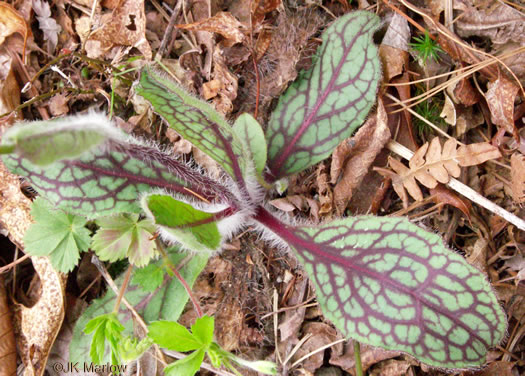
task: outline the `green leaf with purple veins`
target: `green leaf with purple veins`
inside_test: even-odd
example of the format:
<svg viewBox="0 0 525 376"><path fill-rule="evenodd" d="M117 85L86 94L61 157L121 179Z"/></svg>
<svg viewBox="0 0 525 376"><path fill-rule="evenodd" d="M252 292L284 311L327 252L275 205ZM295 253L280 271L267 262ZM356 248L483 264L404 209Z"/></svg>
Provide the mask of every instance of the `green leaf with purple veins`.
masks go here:
<svg viewBox="0 0 525 376"><path fill-rule="evenodd" d="M39 197L33 202L31 211L34 221L24 235L25 251L33 256L49 256L51 262L54 268L65 273L70 272L76 266L80 256L80 252L87 251L91 242L90 231L84 227L86 223L85 219L53 208L45 199Z"/></svg>
<svg viewBox="0 0 525 376"><path fill-rule="evenodd" d="M119 214L120 215L100 218L95 222L100 227L94 237L91 247L96 253L101 260L113 262L123 258L128 257L130 263L138 267L146 266L150 260L156 256L156 244L152 237L156 229L154 224L148 219L139 220L139 214Z"/></svg>
<svg viewBox="0 0 525 376"><path fill-rule="evenodd" d="M318 52L318 58L313 68L292 84L280 98L277 108L272 114L266 133L268 144L268 163L272 179L276 180L303 170L328 157L339 143L351 135L364 121L376 98L377 87L381 74L381 69L377 49L372 40L373 33L380 25L379 17L369 12L357 11L338 18L323 34L323 43Z"/></svg>
<svg viewBox="0 0 525 376"><path fill-rule="evenodd" d="M141 213L138 201L139 194L157 189L188 195L191 191L210 200L218 198L228 201L232 200L227 192L217 183L191 169L185 164L153 147L113 142L109 142L105 147L95 149L75 159L57 162L43 168L32 164L29 160L13 155L3 155L3 161L10 171L18 175L27 177L36 190L60 208L72 213L86 216L91 218L124 212Z"/></svg>
<svg viewBox="0 0 525 376"><path fill-rule="evenodd" d="M149 67L145 67L141 74L140 83L136 88L136 92L150 102L155 112L165 119L169 125L183 137L221 165L227 173L239 182L243 182L242 174L245 169L246 159L241 142L230 126L219 113L212 108L209 104L190 95L176 83L166 76L161 74Z"/></svg>
<svg viewBox="0 0 525 376"><path fill-rule="evenodd" d="M170 196L157 194L152 194L147 196L143 197L142 202L143 209L154 222L158 225L162 235L169 240L173 240L183 245L186 249L194 251L214 251L218 249L221 244L222 238L217 225L217 219L215 214L202 211L195 208L191 205L177 200Z"/></svg>
<svg viewBox="0 0 525 376"><path fill-rule="evenodd" d="M247 150L254 164L257 174L261 176L266 164L267 154L267 145L264 133L262 127L254 117L247 113L242 113L236 120L233 126L235 132L244 143Z"/></svg>
<svg viewBox="0 0 525 376"><path fill-rule="evenodd" d="M109 138L117 139L122 138L121 132L111 125L107 118L100 114L92 113L84 116L69 117L51 121L40 121L19 124L9 129L2 138L2 145L14 145L14 153L38 166L45 166L62 159L77 157L104 142Z"/></svg>
<svg viewBox="0 0 525 376"><path fill-rule="evenodd" d="M288 227L289 233L279 235L287 240L316 286L317 298L326 317L331 320L344 335L370 345L407 352L423 362L436 367L455 368L477 367L483 365L488 349L501 343L506 331L506 318L489 283L481 272L467 263L463 257L447 249L438 235L427 232L403 218L368 217L364 216L337 220L317 227Z"/></svg>

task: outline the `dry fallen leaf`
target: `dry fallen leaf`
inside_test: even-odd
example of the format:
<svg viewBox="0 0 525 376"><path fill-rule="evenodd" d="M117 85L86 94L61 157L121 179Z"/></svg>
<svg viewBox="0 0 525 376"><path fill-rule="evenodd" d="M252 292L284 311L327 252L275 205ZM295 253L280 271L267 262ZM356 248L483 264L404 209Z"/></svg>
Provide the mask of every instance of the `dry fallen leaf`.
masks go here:
<svg viewBox="0 0 525 376"><path fill-rule="evenodd" d="M517 277L516 275L517 281L525 280L525 257L524 257L520 255L516 255L505 261L505 266L513 270L518 272Z"/></svg>
<svg viewBox="0 0 525 376"><path fill-rule="evenodd" d="M68 95L64 93L60 93L56 95L49 99L48 104L49 110L52 115L56 117L57 116L61 116L67 114L69 111L68 101L69 101Z"/></svg>
<svg viewBox="0 0 525 376"><path fill-rule="evenodd" d="M102 26L91 33L88 37L85 46L88 56L96 58L108 51L115 46L126 46L138 48L147 60L151 60L152 56L151 48L145 36L146 27L145 22L144 0L122 0L119 5L112 13L109 18ZM77 31L79 26L77 18ZM87 44L94 44L90 46ZM82 37L81 33L78 34Z"/></svg>
<svg viewBox="0 0 525 376"><path fill-rule="evenodd" d="M303 325L301 332L304 336L311 335L303 344L291 359L292 363L299 359L305 355L331 343L337 340L338 335L336 330L327 324L322 322L308 322ZM314 372L321 367L324 361L325 353L326 350L315 353L302 362L301 363L301 367L313 373Z"/></svg>
<svg viewBox="0 0 525 376"><path fill-rule="evenodd" d="M430 144L427 142L415 152L409 162L409 168L399 161L389 156L389 165L395 172L381 168L373 168L379 173L392 179L393 188L402 200L405 208L408 204L408 197L406 191L417 201L421 201L423 197L421 190L417 184L416 180L428 188L435 188L438 182L444 184L448 183L451 176L457 178L461 174L460 166L466 167L481 164L488 160L501 157L499 150L489 143L478 143L461 146L457 149L457 143L455 139L448 139L442 148L438 137L435 137Z"/></svg>
<svg viewBox="0 0 525 376"><path fill-rule="evenodd" d="M430 189L430 193L432 196L433 201L437 204L442 203L453 206L460 210L469 220L471 220L470 213L472 206L470 201L458 195L454 192L443 185L439 184L434 189Z"/></svg>
<svg viewBox="0 0 525 376"><path fill-rule="evenodd" d="M514 102L519 88L512 82L504 77L501 76L494 82L488 84L488 89L486 93L486 98L491 114L491 119L493 123L504 128L509 133L516 136L517 134L517 130L514 124Z"/></svg>
<svg viewBox="0 0 525 376"><path fill-rule="evenodd" d="M0 2L0 45L4 43L5 39L10 35L14 33L20 33L24 38L23 58L25 61L25 49L28 37L32 35L31 31L26 22L23 16L11 5L4 2Z"/></svg>
<svg viewBox="0 0 525 376"><path fill-rule="evenodd" d="M407 20L395 12L390 22L387 30L379 48L379 53L384 69L384 81L389 83L392 78L403 73L408 65L408 45L410 38L410 29Z"/></svg>
<svg viewBox="0 0 525 376"><path fill-rule="evenodd" d="M39 29L43 32L44 38L48 43L48 51L53 52L57 46L58 40L58 35L62 30L61 26L57 24L56 20L52 17L49 3L43 0L33 0L33 9L39 22Z"/></svg>
<svg viewBox="0 0 525 376"><path fill-rule="evenodd" d="M20 89L13 70L12 57L7 53L3 51L0 55L0 114L4 114L12 111L20 105ZM14 120L22 120L21 114L16 113Z"/></svg>
<svg viewBox="0 0 525 376"><path fill-rule="evenodd" d="M512 194L513 198L516 203L521 204L525 203L525 156L518 153L514 153L511 157L511 182Z"/></svg>
<svg viewBox="0 0 525 376"><path fill-rule="evenodd" d="M334 198L333 198L337 213L341 215L344 211L353 194L353 190L360 185L361 181L367 173L373 161L391 137L390 131L387 124L388 118L381 99L378 100L377 114L372 117L360 128L352 139L355 143L354 147L350 149L344 146L348 144L348 140L343 141L343 149L352 152L345 155L338 151L339 147L335 151L332 161L331 172L332 179L338 178L341 161L344 161L344 171L342 177L337 183L333 191Z"/></svg>
<svg viewBox="0 0 525 376"><path fill-rule="evenodd" d="M369 346L361 343L360 349L363 373L375 364L384 360L399 356L402 353L395 351L391 351ZM329 363L333 365L341 367L346 372L350 373L351 375L355 375L355 358L353 346L353 341L349 341L345 346L344 351L335 349L332 352Z"/></svg>
<svg viewBox="0 0 525 376"><path fill-rule="evenodd" d="M206 31L219 34L228 40L230 42L225 46L230 46L234 44L243 42L245 38L243 31L245 29L244 25L240 22L229 12L219 12L214 16L197 22L186 24L180 24L175 26L181 29L196 31Z"/></svg>
<svg viewBox="0 0 525 376"><path fill-rule="evenodd" d="M0 351L0 375L11 376L16 375L17 365L17 357L15 339L13 328L12 317L8 303L7 296L5 288L3 275L0 274Z"/></svg>

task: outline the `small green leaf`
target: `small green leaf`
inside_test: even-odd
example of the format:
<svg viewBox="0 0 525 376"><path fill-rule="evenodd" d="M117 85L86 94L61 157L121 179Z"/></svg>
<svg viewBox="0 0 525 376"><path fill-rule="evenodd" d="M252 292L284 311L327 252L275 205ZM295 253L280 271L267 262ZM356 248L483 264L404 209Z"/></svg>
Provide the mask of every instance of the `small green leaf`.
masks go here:
<svg viewBox="0 0 525 376"><path fill-rule="evenodd" d="M15 145L15 153L39 166L45 166L63 159L77 157L89 150L101 144L109 138L117 139L122 137L116 128L112 126L107 117L101 114L92 113L84 116L68 117L51 121L38 121L16 125L8 130L2 138L2 145Z"/></svg>
<svg viewBox="0 0 525 376"><path fill-rule="evenodd" d="M162 283L164 278L165 272L163 267L153 263L151 263L145 267L139 268L134 268L134 272L132 280L132 284L139 285L144 291L151 292L155 291Z"/></svg>
<svg viewBox="0 0 525 376"><path fill-rule="evenodd" d="M150 324L148 328L148 335L155 343L164 348L175 351L185 352L195 350L203 347L203 343L179 323L171 321L158 321Z"/></svg>
<svg viewBox="0 0 525 376"><path fill-rule="evenodd" d="M155 242L152 238L155 231L155 226L149 219L139 220L139 215L135 214L121 214L116 216L105 217L99 218L96 222L100 228L93 238L92 248L101 260L113 262L123 258L128 257L130 263L138 267L146 265L152 258L156 256L156 247Z"/></svg>
<svg viewBox="0 0 525 376"><path fill-rule="evenodd" d="M143 208L154 221L163 230L174 238L189 250L198 251L212 251L218 249L222 241L213 213L204 212L194 208L192 205L179 201L168 195L152 194L143 197L142 204Z"/></svg>
<svg viewBox="0 0 525 376"><path fill-rule="evenodd" d="M87 323L83 333L89 334L94 332L92 339L90 354L92 361L97 364L101 364L103 360L105 351L105 341L107 340L110 346L111 350L112 363L115 364L119 361L120 357L118 349L118 345L122 340L121 332L124 330L124 326L120 323L115 313L111 313L96 317Z"/></svg>
<svg viewBox="0 0 525 376"><path fill-rule="evenodd" d="M196 339L197 337L203 345L208 346L212 343L213 339L214 327L214 318L206 315L204 317L198 318L191 328L192 333Z"/></svg>
<svg viewBox="0 0 525 376"><path fill-rule="evenodd" d="M162 116L173 129L203 152L220 164L225 170L229 174L239 182L243 181L242 174L246 163L242 143L224 118L207 103L190 95L176 83L166 76L161 74L147 65L141 73L140 83L136 88L136 92L150 102L155 112Z"/></svg>
<svg viewBox="0 0 525 376"><path fill-rule="evenodd" d="M205 351L204 349L200 349L190 354L184 358L174 362L167 366L164 370L166 376L194 376L200 368L201 365L204 359Z"/></svg>
<svg viewBox="0 0 525 376"><path fill-rule="evenodd" d="M138 339L134 337L128 336L118 343L119 353L123 362L127 364L128 363L139 358L142 354L150 348L153 342L148 336L139 341Z"/></svg>
<svg viewBox="0 0 525 376"><path fill-rule="evenodd" d="M53 267L62 272L66 273L72 270L76 265L80 256L80 252L87 251L91 242L90 231L84 227L86 223L85 219L71 214L67 214L60 210L54 210L46 200L42 198L37 198L33 204L31 213L35 222L29 227L24 237L25 247L26 252L35 256L49 256Z"/></svg>
<svg viewBox="0 0 525 376"><path fill-rule="evenodd" d="M267 154L267 145L263 129L256 119L248 113L243 113L238 117L233 126L234 130L239 137L246 144L246 149L250 155L254 163L257 174L261 176L266 164Z"/></svg>

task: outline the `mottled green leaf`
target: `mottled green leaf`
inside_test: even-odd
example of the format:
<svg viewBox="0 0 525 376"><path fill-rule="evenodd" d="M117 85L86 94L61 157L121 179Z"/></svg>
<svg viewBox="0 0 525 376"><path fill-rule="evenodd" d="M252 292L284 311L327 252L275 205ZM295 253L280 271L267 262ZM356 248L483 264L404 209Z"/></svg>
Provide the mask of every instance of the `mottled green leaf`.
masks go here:
<svg viewBox="0 0 525 376"><path fill-rule="evenodd" d="M191 205L177 200L170 196L157 194L151 194L143 198L143 208L153 220L160 228L165 236L170 236L189 250L198 251L210 251L217 250L221 243L221 236L218 229L214 213L209 213L196 209Z"/></svg>
<svg viewBox="0 0 525 376"><path fill-rule="evenodd" d="M350 136L363 122L375 101L377 87L381 72L377 49L371 38L380 23L379 18L371 12L357 11L345 15L336 20L323 34L323 43L318 52L318 58L313 68L293 83L281 97L267 127L266 136L268 143L268 164L271 173L270 178L274 180L299 172L328 157L339 143Z"/></svg>
<svg viewBox="0 0 525 376"><path fill-rule="evenodd" d="M267 154L267 146L265 136L262 127L254 117L247 113L243 113L238 117L233 126L235 132L244 143L247 150L254 164L257 174L261 176L266 164Z"/></svg>
<svg viewBox="0 0 525 376"><path fill-rule="evenodd" d="M131 286L126 290L125 297L135 308L138 314L142 316L146 323L161 320L177 321L189 299L185 289L177 279L168 279L153 293L142 290L137 284L133 277ZM110 289L106 295L93 301L77 321L73 330L73 336L70 346L70 362L84 362L89 356L91 338L83 333L83 329L92 318L113 311L116 296ZM180 268L179 272L189 285L193 286L194 282L207 263L208 253L200 253L192 256L192 258ZM130 313L122 304L118 314L118 319L126 327L122 334L128 336L133 334L133 324ZM189 254L176 252L173 246L168 252L172 262L176 265L186 258ZM160 260L154 264L158 267L162 267L164 261ZM122 283L123 275L116 280L118 287ZM109 357L105 357L102 363L110 361Z"/></svg>
<svg viewBox="0 0 525 376"><path fill-rule="evenodd" d="M246 161L241 142L233 131L231 127L220 114L215 111L209 104L194 97L189 94L166 75L161 74L150 67L146 66L142 72L139 84L136 88L136 92L150 102L155 112L164 118L170 126L186 139L221 165L225 171L239 182L243 181L242 173L245 169Z"/></svg>
<svg viewBox="0 0 525 376"><path fill-rule="evenodd" d="M201 340L197 338L182 325L173 321L158 321L150 324L148 328L148 336L157 344L162 347L170 350L183 352L192 351L200 348L204 345Z"/></svg>
<svg viewBox="0 0 525 376"><path fill-rule="evenodd" d="M97 148L75 159L57 162L43 168L35 165L28 160L14 155L3 155L3 161L12 173L27 177L36 190L60 208L72 213L86 216L90 218L125 212L140 213L141 209L138 200L139 194L158 189L193 197L191 191L211 201L218 199L229 202L234 200L224 187L193 170L188 166L173 157L160 151L156 148L131 143L109 142L102 148Z"/></svg>
<svg viewBox="0 0 525 376"><path fill-rule="evenodd" d="M55 269L66 273L72 270L76 266L80 256L80 252L87 251L91 242L90 231L85 228L86 219L58 210L53 209L49 203L43 198L37 198L33 204L31 213L33 217L34 221L28 229L24 237L25 251L34 256L49 256L52 264Z"/></svg>
<svg viewBox="0 0 525 376"><path fill-rule="evenodd" d="M164 370L166 376L194 376L200 368L201 365L204 359L205 351L204 349L200 349L195 351L184 358L176 361L168 365Z"/></svg>
<svg viewBox="0 0 525 376"><path fill-rule="evenodd" d="M7 130L2 139L2 145L13 145L15 153L38 166L45 166L62 159L77 157L110 138L118 139L122 137L121 133L111 125L107 117L101 114L92 113L82 116L70 117L49 121L37 121L29 123L21 123Z"/></svg>
<svg viewBox="0 0 525 376"><path fill-rule="evenodd" d="M155 233L155 226L149 219L139 220L139 214L118 214L120 215L99 218L96 222L100 227L94 237L91 248L95 251L100 260L113 262L126 257L129 259L130 263L138 267L146 265L152 258L156 256L156 245L152 235Z"/></svg>
<svg viewBox="0 0 525 376"><path fill-rule="evenodd" d="M344 335L370 345L406 352L423 362L436 367L453 368L477 367L483 364L488 350L501 342L506 332L506 318L489 283L481 272L467 263L462 256L447 249L438 235L426 231L402 218L368 217L364 216L337 220L317 227L301 226L297 227L272 225L272 219L264 219L292 248L315 285L318 300L324 313Z"/></svg>

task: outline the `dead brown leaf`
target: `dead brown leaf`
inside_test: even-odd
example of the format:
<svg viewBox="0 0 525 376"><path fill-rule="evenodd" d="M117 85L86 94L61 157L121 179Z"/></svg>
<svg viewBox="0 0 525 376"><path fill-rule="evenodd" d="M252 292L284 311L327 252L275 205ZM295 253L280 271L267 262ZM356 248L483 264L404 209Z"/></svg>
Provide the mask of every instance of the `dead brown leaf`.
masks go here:
<svg viewBox="0 0 525 376"><path fill-rule="evenodd" d="M510 41L515 41L525 45L525 15L518 10L502 2L480 2L473 0L458 0L453 2L454 9L462 10L462 13L455 23L455 29L459 35L463 37L476 36L489 37L494 44L504 44Z"/></svg>
<svg viewBox="0 0 525 376"><path fill-rule="evenodd" d="M435 188L430 190L434 203L443 203L455 207L461 211L469 220L471 220L470 211L472 206L470 201L459 196L443 185L439 184Z"/></svg>
<svg viewBox="0 0 525 376"><path fill-rule="evenodd" d="M61 93L56 95L49 99L48 104L49 109L50 113L54 116L61 116L67 114L69 111L68 101L69 101L67 94L65 94Z"/></svg>
<svg viewBox="0 0 525 376"><path fill-rule="evenodd" d="M515 255L505 261L505 266L517 272L518 272L517 276L517 281L525 280L525 257L524 257L520 255Z"/></svg>
<svg viewBox="0 0 525 376"><path fill-rule="evenodd" d="M361 181L368 172L370 166L391 136L390 131L387 125L388 120L386 112L381 99L378 99L377 113L368 120L358 131L352 139L356 143L354 147L350 149L344 145L349 145L348 140L343 141L343 151L352 152L345 155L341 152L334 151L331 171L332 179L338 178L341 161L344 160L344 171L342 177L337 183L333 190L334 194L334 202L337 213L341 215L344 211L353 194L353 190L360 185Z"/></svg>
<svg viewBox="0 0 525 376"><path fill-rule="evenodd" d="M251 2L252 23L255 29L264 19L266 14L278 8L281 4L283 0L257 0Z"/></svg>
<svg viewBox="0 0 525 376"><path fill-rule="evenodd" d="M225 46L230 46L234 44L243 42L246 39L243 31L247 28L240 22L229 12L220 12L212 17L192 23L175 25L177 28L194 31L205 31L219 34L229 41Z"/></svg>
<svg viewBox="0 0 525 376"><path fill-rule="evenodd" d="M514 102L519 89L513 82L502 76L500 76L496 81L488 84L488 89L486 93L486 99L491 115L491 119L493 123L504 128L509 133L517 137L517 130L514 124Z"/></svg>
<svg viewBox="0 0 525 376"><path fill-rule="evenodd" d="M5 39L10 35L14 33L18 33L24 37L23 59L25 60L25 49L28 37L32 35L31 30L28 25L22 14L16 10L13 6L5 2L0 2L0 45L4 43Z"/></svg>
<svg viewBox="0 0 525 376"><path fill-rule="evenodd" d="M384 81L389 82L395 77L403 73L408 65L408 43L410 39L410 29L407 20L397 13L394 13L384 37L379 48L379 53L384 71Z"/></svg>
<svg viewBox="0 0 525 376"><path fill-rule="evenodd" d="M308 322L303 325L302 330L303 335L311 335L310 339L307 339L292 358L292 362L294 362L305 355L315 351L322 347L327 345L337 340L338 335L336 330L332 327L325 323L319 322ZM301 367L313 373L322 366L326 350L313 354L301 363Z"/></svg>
<svg viewBox="0 0 525 376"><path fill-rule="evenodd" d="M332 212L333 204L333 193L332 188L329 183L329 178L328 167L326 162L321 162L316 171L316 176L317 190L319 197L320 206L319 215L327 214Z"/></svg>
<svg viewBox="0 0 525 376"><path fill-rule="evenodd" d="M296 209L296 206L289 202L289 200L285 197L281 198L280 198L269 201L269 204L282 211L287 212L291 212Z"/></svg>
<svg viewBox="0 0 525 376"><path fill-rule="evenodd" d="M152 56L151 48L145 36L146 27L145 22L144 0L122 0L119 5L104 22L103 25L94 31L87 37L85 47L89 57L96 58L107 52L112 48L116 46L123 46L134 47L140 50L147 60L151 60ZM77 20L77 29L79 20Z"/></svg>
<svg viewBox="0 0 525 376"><path fill-rule="evenodd" d="M360 349L363 373L373 365L384 360L399 356L402 353L395 351L391 351L369 346L365 344L361 344ZM332 352L329 362L330 364L341 367L345 371L349 373L353 376L355 375L355 358L353 345L353 341L349 341L344 347L344 352L341 348L338 352L336 347Z"/></svg>
<svg viewBox="0 0 525 376"><path fill-rule="evenodd" d="M521 204L525 203L525 156L518 153L514 153L511 157L511 181L512 195L513 199L516 203Z"/></svg>
<svg viewBox="0 0 525 376"><path fill-rule="evenodd" d="M408 370L412 364L412 363L406 360L399 360L389 359L379 364L370 372L369 376L393 376L406 375Z"/></svg>
<svg viewBox="0 0 525 376"><path fill-rule="evenodd" d="M17 365L17 357L15 339L12 320L12 317L8 303L7 296L5 288L3 275L0 274L0 335L1 333L0 342L0 375L11 376L16 375Z"/></svg>
<svg viewBox="0 0 525 376"><path fill-rule="evenodd" d="M399 161L389 156L389 164L395 172L380 168L373 168L378 172L383 175L391 178L394 189L403 202L406 208L408 204L408 199L406 191L417 201L421 201L423 198L422 192L417 184L416 180L428 188L435 188L438 183L446 184L450 181L450 176L458 178L461 172L460 167L471 166L483 163L488 160L501 157L499 150L489 143L478 143L457 147L457 143L455 139L448 139L442 148L438 137L435 137L430 144L426 143L414 153L413 157L409 160L409 168Z"/></svg>
<svg viewBox="0 0 525 376"><path fill-rule="evenodd" d="M20 105L20 89L13 70L13 64L11 56L6 52L2 50L0 54L0 114L4 114L12 111ZM18 112L12 120L22 120L22 113L18 114Z"/></svg>
<svg viewBox="0 0 525 376"><path fill-rule="evenodd" d="M467 375L471 376L513 376L515 375L512 370L516 364L516 362L499 361L495 361L490 363L483 369L477 372L472 372Z"/></svg>
<svg viewBox="0 0 525 376"><path fill-rule="evenodd" d="M237 96L238 84L238 79L236 75L230 71L222 53L220 46L216 46L213 56L213 70L212 75L213 81L211 92L207 94L212 96L215 109L224 115L230 114L233 109L233 102ZM205 85L203 87L203 93L210 88Z"/></svg>

